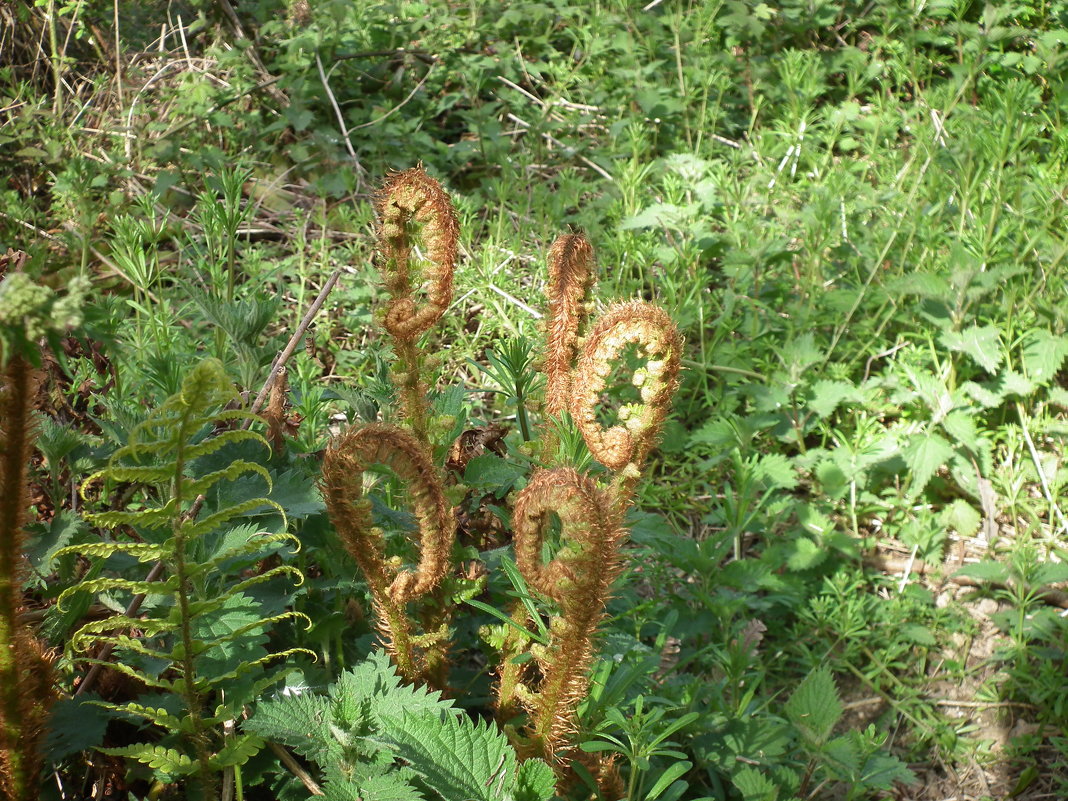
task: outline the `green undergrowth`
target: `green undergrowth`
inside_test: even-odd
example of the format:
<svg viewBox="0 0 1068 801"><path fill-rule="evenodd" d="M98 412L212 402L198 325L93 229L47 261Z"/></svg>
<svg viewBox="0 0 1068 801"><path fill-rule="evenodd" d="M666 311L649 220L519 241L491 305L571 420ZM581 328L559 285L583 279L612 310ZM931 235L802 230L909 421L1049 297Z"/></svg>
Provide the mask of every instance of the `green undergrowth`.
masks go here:
<svg viewBox="0 0 1068 801"><path fill-rule="evenodd" d="M369 688L371 666L388 677L357 568L337 542L316 488L320 452L341 424L376 420L394 405L386 351L371 322L384 297L373 267L371 191L380 175L421 162L454 196L463 239L455 302L444 318L432 411L484 450L450 468L466 488L463 553L492 567L485 603L494 608L523 593L506 579L508 498L529 471L522 426L539 379L529 353L540 337L545 251L559 231L586 230L596 250L601 296L651 298L671 312L688 342L681 388L631 518L631 545L581 716L586 751L612 754L631 799L878 798L918 778L987 770L990 782L939 794L1065 793L1064 591L1068 318L1065 89L1068 6L1062 2L975 3L683 2L283 2L140 4L120 21L117 76L111 3L87 0L15 7L1 44L16 56L0 67L1 242L28 252L28 273L58 291L81 275L95 287L83 326L48 349L41 395L25 588L37 635L64 656L48 756L58 775L42 798L76 797L86 774L145 798L187 775L217 777L249 798L303 798L308 790L267 744L290 747L326 792L348 799L354 782L382 783L382 798L447 797L439 756L418 753L411 726L494 756L470 775L471 797L538 797L538 766L513 770L515 755L486 723L492 679L478 650L479 628L499 621L480 609L456 622L453 697L446 702L388 682ZM237 426L275 358L328 276L342 276L287 369L286 411L269 449ZM219 393L184 434L192 448L221 447L182 470L161 444L138 455L137 440L176 404L204 357L217 360ZM192 560L200 617L181 612L162 585L144 600L136 636L112 629L155 561ZM73 699L91 634L116 647L131 669ZM399 535L412 527L400 490L383 478L370 496L378 523ZM157 513L179 491L183 500L158 531L113 515ZM174 517L201 493L205 517L234 514L209 530ZM283 727L303 715L330 722L319 739ZM192 655L174 635L192 627L209 648ZM189 691L214 700L204 720L190 715ZM575 776L569 798L586 797L589 777ZM100 486L82 497L83 479L101 470ZM127 759L100 764L92 748Z"/></svg>

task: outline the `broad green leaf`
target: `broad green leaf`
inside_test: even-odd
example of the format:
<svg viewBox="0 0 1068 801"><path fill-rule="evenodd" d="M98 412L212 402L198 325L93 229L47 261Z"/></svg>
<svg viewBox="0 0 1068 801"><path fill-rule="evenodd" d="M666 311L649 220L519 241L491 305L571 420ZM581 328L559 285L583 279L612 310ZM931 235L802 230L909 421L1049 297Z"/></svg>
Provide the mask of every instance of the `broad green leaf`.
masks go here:
<svg viewBox="0 0 1068 801"><path fill-rule="evenodd" d="M540 759L529 759L519 764L515 790L515 801L546 801L554 797L556 789L556 778L550 766Z"/></svg>
<svg viewBox="0 0 1068 801"><path fill-rule="evenodd" d="M787 558L787 565L791 570L800 571L806 570L816 566L823 562L827 554L825 549L807 537L802 536L796 539L793 544L793 550Z"/></svg>
<svg viewBox="0 0 1068 801"><path fill-rule="evenodd" d="M742 795L743 801L779 801L779 789L768 777L753 767L745 767L733 773L732 780L733 785Z"/></svg>
<svg viewBox="0 0 1068 801"><path fill-rule="evenodd" d="M974 507L962 498L958 498L945 507L941 514L941 521L944 526L955 531L962 537L972 537L978 529L981 521L981 515Z"/></svg>
<svg viewBox="0 0 1068 801"><path fill-rule="evenodd" d="M505 496L513 487L517 481L525 475L525 470L519 466L508 461L495 454L489 453L473 457L466 466L463 482L485 492L491 492L497 499Z"/></svg>
<svg viewBox="0 0 1068 801"><path fill-rule="evenodd" d="M800 732L805 740L817 747L826 741L842 714L842 708L831 672L826 666L820 666L809 674L799 685L785 705L786 716Z"/></svg>
<svg viewBox="0 0 1068 801"><path fill-rule="evenodd" d="M855 397L856 389L853 385L846 382L825 379L816 382L812 388L812 396L807 405L821 418L828 418L842 402Z"/></svg>
<svg viewBox="0 0 1068 801"><path fill-rule="evenodd" d="M912 436L902 455L905 460L910 476L909 493L911 497L916 497L922 492L936 471L953 457L954 450L950 443L939 435L932 432L922 432Z"/></svg>
<svg viewBox="0 0 1068 801"><path fill-rule="evenodd" d="M1008 580L1010 573L1008 566L994 561L986 561L962 567L954 575L970 578L982 581L989 581L997 583L1004 583Z"/></svg>
<svg viewBox="0 0 1068 801"><path fill-rule="evenodd" d="M1009 370L1003 373L999 382L998 392L1001 397L1016 396L1024 398L1033 393L1037 387L1036 383L1028 378L1014 371Z"/></svg>
<svg viewBox="0 0 1068 801"><path fill-rule="evenodd" d="M398 717L384 716L382 736L395 748L396 754L421 776L427 787L444 798L456 801L498 801L512 793L517 782L517 759L504 734L481 718L475 724L467 716L442 718L432 714L414 714L406 711Z"/></svg>
<svg viewBox="0 0 1068 801"><path fill-rule="evenodd" d="M998 329L991 325L981 326L973 325L958 332L948 329L943 331L939 338L941 343L952 351L963 352L991 375L995 374L1003 359Z"/></svg>
<svg viewBox="0 0 1068 801"><path fill-rule="evenodd" d="M1022 362L1025 374L1032 380L1043 385L1051 381L1068 355L1068 337L1055 335L1045 329L1038 329L1028 332L1022 352Z"/></svg>
<svg viewBox="0 0 1068 801"><path fill-rule="evenodd" d="M74 698L66 698L58 700L53 704L45 742L45 751L49 759L57 763L71 754L98 747L102 744L109 720L107 712L93 703L100 700L100 696L92 693Z"/></svg>
<svg viewBox="0 0 1068 801"><path fill-rule="evenodd" d="M974 415L964 411L958 410L949 413L941 422L942 427L955 443L963 446L975 454L980 448L980 436Z"/></svg>

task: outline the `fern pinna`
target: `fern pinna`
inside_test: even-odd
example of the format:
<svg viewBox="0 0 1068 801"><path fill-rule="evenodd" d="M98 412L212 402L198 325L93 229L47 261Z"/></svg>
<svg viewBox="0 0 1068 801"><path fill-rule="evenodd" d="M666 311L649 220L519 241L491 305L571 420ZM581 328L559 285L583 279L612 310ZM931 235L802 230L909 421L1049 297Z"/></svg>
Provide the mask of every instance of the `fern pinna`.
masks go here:
<svg viewBox="0 0 1068 801"><path fill-rule="evenodd" d="M214 798L218 773L237 769L264 745L255 734L233 734L231 722L241 717L243 705L286 674L288 669L267 670L267 664L295 651L271 654L264 647L269 627L297 613L266 614L248 590L285 573L301 579L298 570L284 563L229 584L226 577L297 541L289 533L260 531L247 516L265 508L283 512L268 498L254 497L235 503L221 502L197 520L190 509L229 483L255 473L271 484L266 468L245 458L229 458L222 467L206 465L245 443L267 444L262 434L231 426L249 417L248 411L221 408L237 396L220 362L211 358L193 368L179 391L132 431L127 444L112 455L106 468L85 481L83 492L100 481L130 482L147 488L143 509L86 515L91 523L106 531L134 531L138 540L117 539L60 550L105 560L116 557L164 565L166 576L156 583L110 576L92 579L63 592L59 604L74 593L143 593L156 600L151 616L132 618L121 615L83 625L72 639L73 649L92 652L96 645L112 644L120 656L112 667L149 687L180 699L179 705L161 702L97 703L118 713L142 718L162 731L150 742L104 750L109 754L131 757L153 768L162 783L189 776L189 797Z"/></svg>

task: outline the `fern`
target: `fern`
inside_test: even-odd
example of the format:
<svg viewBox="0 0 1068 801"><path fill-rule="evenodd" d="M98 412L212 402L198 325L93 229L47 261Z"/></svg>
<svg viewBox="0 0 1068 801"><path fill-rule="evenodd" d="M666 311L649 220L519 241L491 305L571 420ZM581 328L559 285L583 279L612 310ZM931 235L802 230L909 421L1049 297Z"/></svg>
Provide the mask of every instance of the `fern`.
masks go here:
<svg viewBox="0 0 1068 801"><path fill-rule="evenodd" d="M504 734L484 721L474 722L434 691L403 684L387 655L378 651L354 669L344 673L324 696L301 693L262 702L243 728L250 733L281 742L322 768L326 798L371 801L406 801L413 799L452 801L540 801L553 797L555 776L547 764L534 758L521 764Z"/></svg>
<svg viewBox="0 0 1068 801"><path fill-rule="evenodd" d="M206 469L206 457L241 442L266 443L261 434L225 426L248 418L248 412L221 408L236 396L218 360L207 360L193 369L179 392L132 430L127 443L113 454L107 467L87 480L82 491L99 481L132 482L148 488L143 509L86 515L90 522L105 530L132 528L144 541L112 540L62 549L55 556L78 552L102 561L116 557L164 564L166 576L156 583L103 575L66 590L58 599L61 605L75 593L144 593L168 600L155 606L157 616L140 619L121 615L83 625L70 641L74 650L89 651L102 644L115 648L122 659L112 667L154 689L180 696L180 709L155 707L149 704L93 702L111 711L144 720L163 732L159 741L106 750L109 754L133 758L152 768L164 781L189 776L194 794L213 798L214 773L243 764L263 747L262 739L251 733L222 738L223 725L241 716L243 705L284 676L288 669L265 670L269 662L295 653L270 654L265 647L268 627L297 613L265 614L259 602L245 591L279 575L290 574L301 580L298 570L284 564L234 583L226 580L227 571L237 563L262 558L295 539L287 533L261 533L234 520L265 508L283 512L276 502L257 497L211 511L198 520L195 515L206 496L222 484L256 473L270 484L270 475L259 463L235 458L220 469ZM135 628L137 637L124 632Z"/></svg>

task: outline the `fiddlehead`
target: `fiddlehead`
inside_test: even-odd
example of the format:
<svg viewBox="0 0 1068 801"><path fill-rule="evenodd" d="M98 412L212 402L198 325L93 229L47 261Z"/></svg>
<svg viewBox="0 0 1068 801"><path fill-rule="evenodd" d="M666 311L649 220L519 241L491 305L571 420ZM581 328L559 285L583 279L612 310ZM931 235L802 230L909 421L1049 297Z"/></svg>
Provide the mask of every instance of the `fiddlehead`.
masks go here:
<svg viewBox="0 0 1068 801"><path fill-rule="evenodd" d="M417 438L429 448L428 430L429 408L427 401L426 356L419 344L419 338L433 327L451 303L459 230L456 214L448 195L420 166L390 176L378 194L377 207L379 218L378 233L382 273L390 298L382 323L393 339L397 362L393 371L403 416ZM413 265L413 248L417 238L422 242L424 251L421 270ZM421 286L423 298L416 296L417 282Z"/></svg>
<svg viewBox="0 0 1068 801"><path fill-rule="evenodd" d="M626 482L631 484L656 442L678 382L682 344L677 328L666 312L642 300L612 305L595 322L584 344L576 370L570 407L572 416L582 433L592 455L609 469L627 472ZM647 361L633 373L632 381L640 393L640 403L623 405L618 412L618 423L605 428L596 417L601 393L605 390L614 365L629 345L636 345Z"/></svg>
<svg viewBox="0 0 1068 801"><path fill-rule="evenodd" d="M376 423L348 430L331 442L324 459L322 486L328 510L343 542L367 578L384 640L394 655L401 673L411 681L422 676L444 657L441 631L419 638L412 634L412 624L405 610L405 604L428 594L438 586L447 573L455 529L453 514L443 495L441 480L425 449L412 434L396 426ZM382 531L373 525L370 504L364 497L363 474L373 464L380 464L392 469L408 488L419 526L420 562L415 570L399 570L385 555ZM415 651L421 645L427 653L422 656Z"/></svg>
<svg viewBox="0 0 1068 801"><path fill-rule="evenodd" d="M549 312L546 327L546 351L544 369L546 376L545 402L544 406L546 414L556 416L567 409L571 390L571 379L581 325L585 314L584 308L594 280L592 246L582 234L566 234L558 237L550 248L548 262L549 277L547 290L549 301Z"/></svg>
<svg viewBox="0 0 1068 801"><path fill-rule="evenodd" d="M610 496L596 486L595 481L571 469L537 470L516 501L513 519L517 565L530 587L554 602L560 610L550 625L549 645L530 647L542 677L537 688L516 686L518 700L532 715L526 732L539 753L556 766L566 765L570 738L576 729L575 710L588 689L588 671L594 655L594 637L613 583L620 570L619 547L625 534L616 523ZM560 517L563 544L555 558L547 565L542 562L541 553L546 530L554 513ZM501 698L501 706L508 707L513 701Z"/></svg>

